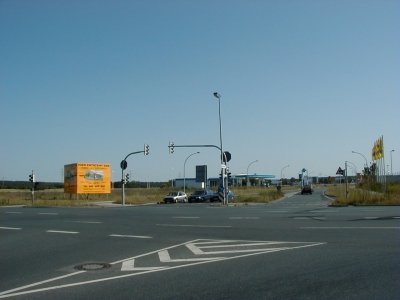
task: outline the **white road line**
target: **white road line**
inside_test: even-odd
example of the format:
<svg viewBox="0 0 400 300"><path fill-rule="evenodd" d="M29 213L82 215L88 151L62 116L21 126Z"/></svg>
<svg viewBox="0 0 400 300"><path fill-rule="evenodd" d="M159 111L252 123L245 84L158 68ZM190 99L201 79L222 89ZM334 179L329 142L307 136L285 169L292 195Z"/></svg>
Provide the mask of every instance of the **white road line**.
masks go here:
<svg viewBox="0 0 400 300"><path fill-rule="evenodd" d="M300 227L300 229L312 229L310 230L329 229L327 230L331 229L335 230L337 229L341 230L342 229L372 229L370 230L379 229L400 229L400 227L348 227L344 226L342 227L336 226L338 227L333 226L331 227Z"/></svg>
<svg viewBox="0 0 400 300"><path fill-rule="evenodd" d="M4 213L11 214L22 214L22 212L8 211L7 211Z"/></svg>
<svg viewBox="0 0 400 300"><path fill-rule="evenodd" d="M0 229L7 230L21 230L22 228L8 227L0 227Z"/></svg>
<svg viewBox="0 0 400 300"><path fill-rule="evenodd" d="M157 267L135 267L134 262L135 264L135 259L131 259L122 263L121 270L122 271L147 271L154 270L163 269L166 268L161 266Z"/></svg>
<svg viewBox="0 0 400 300"><path fill-rule="evenodd" d="M156 224L156 226L174 227L189 227L206 228L232 228L232 226L222 226L214 225L216 226L210 225L193 225L175 224Z"/></svg>
<svg viewBox="0 0 400 300"><path fill-rule="evenodd" d="M101 224L104 222L92 221L64 221L67 223L74 223L89 224Z"/></svg>
<svg viewBox="0 0 400 300"><path fill-rule="evenodd" d="M40 215L58 215L58 213L37 213Z"/></svg>
<svg viewBox="0 0 400 300"><path fill-rule="evenodd" d="M282 251L287 249L275 249L271 251L271 249L265 251L253 253L247 253L242 255L238 255L233 257L226 257L218 259L194 262L190 264L186 264L175 266L168 267L161 269L150 270L141 272L118 275L110 277L65 284L58 285L44 288L41 288L14 293L12 292L21 290L44 283L56 280L65 277L76 275L80 273L84 273L85 271L76 272L68 275L54 278L50 279L40 282L10 290L0 293L0 298L6 298L15 296L31 294L40 292L53 290L77 286L109 281L117 279L132 277L147 274L169 270L194 266L204 264L211 263L217 261L226 261L235 259L260 255L271 252L277 252ZM316 243L311 245L304 245L291 248L292 249L297 249L309 247L318 246L326 243ZM158 250L143 254L132 258L137 258L148 255L154 253L158 253L160 250ZM114 264L126 261L129 259L124 260L112 263L110 264ZM178 247L176 245L161 250Z"/></svg>
<svg viewBox="0 0 400 300"><path fill-rule="evenodd" d="M130 238L135 238L148 239L152 239L152 237L148 236L144 236L128 235L112 234L108 235L111 237L115 237Z"/></svg>
<svg viewBox="0 0 400 300"><path fill-rule="evenodd" d="M168 250L163 250L158 252L160 262L166 263L173 262L193 262L204 261L217 260L222 259L222 257L202 258L196 258L178 259L171 259Z"/></svg>
<svg viewBox="0 0 400 300"><path fill-rule="evenodd" d="M175 216L177 217L173 217L171 218L178 219L198 219L201 217L191 216Z"/></svg>
<svg viewBox="0 0 400 300"><path fill-rule="evenodd" d="M234 220L243 220L241 219L246 220L252 220L261 219L258 217L229 217L229 219Z"/></svg>
<svg viewBox="0 0 400 300"><path fill-rule="evenodd" d="M66 231L52 230L47 230L46 232L50 233L54 233L69 234L78 234L79 232L70 231Z"/></svg>
<svg viewBox="0 0 400 300"><path fill-rule="evenodd" d="M266 211L264 212L271 213L286 213L290 211L286 210L268 210L270 211Z"/></svg>

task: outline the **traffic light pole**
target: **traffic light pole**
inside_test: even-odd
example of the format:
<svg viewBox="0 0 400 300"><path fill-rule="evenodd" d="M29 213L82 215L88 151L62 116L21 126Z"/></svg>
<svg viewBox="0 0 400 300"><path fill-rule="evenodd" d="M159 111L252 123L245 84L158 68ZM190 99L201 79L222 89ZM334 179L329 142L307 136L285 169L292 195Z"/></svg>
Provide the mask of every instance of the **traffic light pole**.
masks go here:
<svg viewBox="0 0 400 300"><path fill-rule="evenodd" d="M34 191L35 193L34 187L35 189L35 177L33 169L31 173L29 176L29 180L32 184L31 188L31 192L32 206L33 206L35 198L35 194Z"/></svg>
<svg viewBox="0 0 400 300"><path fill-rule="evenodd" d="M122 205L125 206L125 185L126 183L125 172L124 172L127 167L127 161L126 161L129 156L136 154L143 153L146 155L150 154L149 153L149 146L148 144L144 144L144 150L142 151L137 151L130 153L121 161L120 166L122 171L121 175L122 175L121 179L122 187Z"/></svg>

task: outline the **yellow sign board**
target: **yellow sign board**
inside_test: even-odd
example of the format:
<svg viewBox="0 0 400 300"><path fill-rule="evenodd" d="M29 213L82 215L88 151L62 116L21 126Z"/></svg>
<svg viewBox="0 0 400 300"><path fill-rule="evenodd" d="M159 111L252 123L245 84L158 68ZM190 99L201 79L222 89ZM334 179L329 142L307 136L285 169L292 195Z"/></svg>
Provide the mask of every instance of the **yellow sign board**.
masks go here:
<svg viewBox="0 0 400 300"><path fill-rule="evenodd" d="M86 163L73 163L75 164L64 165L64 192L72 194L104 194L111 193L111 164Z"/></svg>

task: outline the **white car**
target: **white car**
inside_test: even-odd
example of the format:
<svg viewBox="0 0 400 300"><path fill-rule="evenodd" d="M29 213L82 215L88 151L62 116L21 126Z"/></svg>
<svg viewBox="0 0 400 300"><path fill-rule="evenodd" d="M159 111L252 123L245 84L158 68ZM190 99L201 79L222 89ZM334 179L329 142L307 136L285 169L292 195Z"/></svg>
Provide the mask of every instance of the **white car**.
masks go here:
<svg viewBox="0 0 400 300"><path fill-rule="evenodd" d="M167 195L164 198L164 202L167 203L171 203L186 202L188 201L188 197L187 197L186 193L182 192L183 191L180 191L176 192L171 192Z"/></svg>

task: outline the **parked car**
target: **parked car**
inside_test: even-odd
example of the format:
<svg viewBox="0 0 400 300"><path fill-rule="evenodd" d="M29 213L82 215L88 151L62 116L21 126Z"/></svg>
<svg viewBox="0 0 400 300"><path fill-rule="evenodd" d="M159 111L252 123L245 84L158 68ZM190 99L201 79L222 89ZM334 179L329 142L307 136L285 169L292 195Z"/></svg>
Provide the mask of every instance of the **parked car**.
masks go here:
<svg viewBox="0 0 400 300"><path fill-rule="evenodd" d="M163 200L164 200L165 203L171 203L186 202L188 201L188 197L187 197L186 193L182 192L183 191L180 191L176 192L171 192L166 195Z"/></svg>
<svg viewBox="0 0 400 300"><path fill-rule="evenodd" d="M211 201L209 202L217 201L218 199L218 194L217 194L210 190L197 190L189 196L188 201L189 202L202 202Z"/></svg>
<svg viewBox="0 0 400 300"><path fill-rule="evenodd" d="M312 194L313 191L311 185L304 185L301 191L302 196L304 194Z"/></svg>

